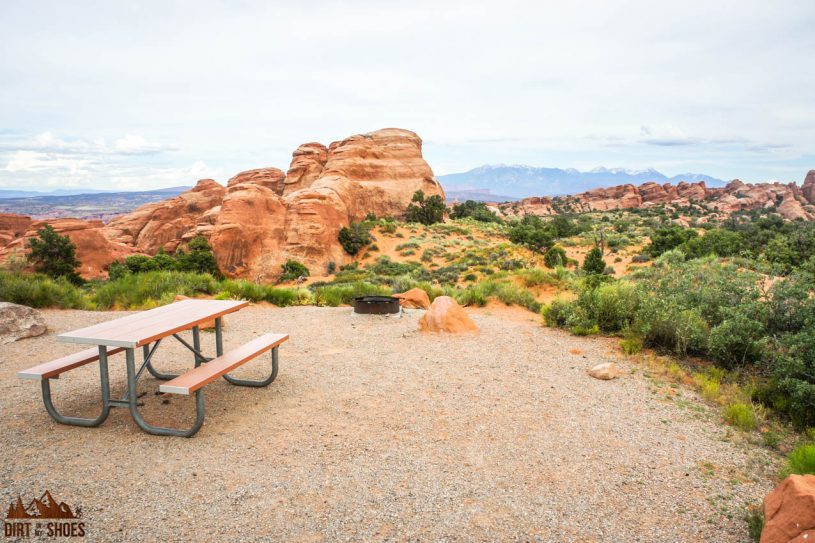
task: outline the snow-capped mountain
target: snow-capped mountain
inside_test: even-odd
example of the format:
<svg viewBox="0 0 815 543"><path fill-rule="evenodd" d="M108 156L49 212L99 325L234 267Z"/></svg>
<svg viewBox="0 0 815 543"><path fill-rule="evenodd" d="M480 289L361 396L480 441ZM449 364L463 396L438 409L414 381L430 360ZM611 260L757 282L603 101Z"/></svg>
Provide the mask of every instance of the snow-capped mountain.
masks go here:
<svg viewBox="0 0 815 543"><path fill-rule="evenodd" d="M671 182L675 184L681 181L695 182L704 181L710 187L720 187L726 185L724 181L704 174L690 173L669 177L654 169L636 170L600 167L582 172L573 168L566 169L533 167L525 165L499 165L485 165L466 172L437 176L445 189L450 192L475 191L505 195L515 198L522 198L532 196L551 196L581 193L596 188L627 184L637 185L650 181L661 183Z"/></svg>

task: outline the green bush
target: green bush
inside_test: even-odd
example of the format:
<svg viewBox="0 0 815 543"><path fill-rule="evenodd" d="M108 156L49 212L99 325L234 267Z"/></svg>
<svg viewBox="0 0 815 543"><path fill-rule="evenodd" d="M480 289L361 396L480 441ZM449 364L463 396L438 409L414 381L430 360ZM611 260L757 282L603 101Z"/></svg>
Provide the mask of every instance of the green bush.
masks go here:
<svg viewBox="0 0 815 543"><path fill-rule="evenodd" d="M176 294L191 296L199 294L215 294L219 289L219 284L211 275L186 272L166 271L154 271L136 275L130 274L114 281L109 281L98 286L91 297L92 303L99 309L144 309L172 302Z"/></svg>
<svg viewBox="0 0 815 543"><path fill-rule="evenodd" d="M765 522L765 518L763 508L763 506L753 506L748 506L745 516L745 521L748 526L748 534L752 542L759 543L761 538Z"/></svg>
<svg viewBox="0 0 815 543"><path fill-rule="evenodd" d="M815 475L815 444L803 444L795 448L788 456L786 465L782 470L781 477L785 478L792 474L807 475Z"/></svg>
<svg viewBox="0 0 815 543"><path fill-rule="evenodd" d="M338 239L345 251L350 255L355 255L365 246L371 243L373 239L370 234L368 226L363 223L354 223L352 222L349 227L342 227L339 232Z"/></svg>
<svg viewBox="0 0 815 543"><path fill-rule="evenodd" d="M572 318L574 306L571 302L560 299L556 299L542 309L542 315L547 326L554 327L565 327Z"/></svg>
<svg viewBox="0 0 815 543"><path fill-rule="evenodd" d="M644 251L653 257L657 257L670 250L675 249L689 240L698 236L698 234L695 230L681 227L682 226L672 226L656 229L651 235L651 242Z"/></svg>
<svg viewBox="0 0 815 543"><path fill-rule="evenodd" d="M81 309L88 307L88 302L82 291L65 277L54 279L42 274L29 274L25 273L0 271L0 300L37 308L51 307Z"/></svg>
<svg viewBox="0 0 815 543"><path fill-rule="evenodd" d="M525 215L521 220L514 223L509 227L508 236L513 243L524 246L535 251L544 251L551 247L555 237L551 229L539 217L532 215Z"/></svg>
<svg viewBox="0 0 815 543"><path fill-rule="evenodd" d="M587 274L603 274L606 268L606 264L603 259L601 250L595 246L586 254L582 268Z"/></svg>
<svg viewBox="0 0 815 543"><path fill-rule="evenodd" d="M596 322L602 332L620 332L630 327L633 323L640 305L640 294L636 286L626 281L620 281L599 286L593 293L593 298L590 302L596 309Z"/></svg>
<svg viewBox="0 0 815 543"><path fill-rule="evenodd" d="M282 273L279 279L280 282L286 282L296 280L302 277L308 277L310 273L307 267L298 261L291 259L281 266L282 270Z"/></svg>
<svg viewBox="0 0 815 543"><path fill-rule="evenodd" d="M426 198L423 191L419 190L414 193L412 199L412 203L408 205L405 215L407 222L416 222L427 225L443 222L445 207L444 200L438 195L434 195Z"/></svg>
<svg viewBox="0 0 815 543"><path fill-rule="evenodd" d="M623 338L620 342L620 346L622 350L625 354L629 356L637 354L641 352L643 348L643 340L641 337L632 335L628 337Z"/></svg>
<svg viewBox="0 0 815 543"><path fill-rule="evenodd" d="M544 264L549 268L556 268L559 266L565 266L568 262L565 250L561 247L556 245L548 249L544 255Z"/></svg>
<svg viewBox="0 0 815 543"><path fill-rule="evenodd" d="M34 267L36 271L54 278L64 277L73 283L81 283L81 279L76 270L81 264L76 257L76 246L68 236L59 235L50 224L46 224L37 231L37 237L33 237L28 240L29 253L27 259Z"/></svg>
<svg viewBox="0 0 815 543"><path fill-rule="evenodd" d="M740 403L735 403L728 406L724 412L724 418L727 423L744 431L750 431L755 430L758 425L758 421L751 405Z"/></svg>
<svg viewBox="0 0 815 543"><path fill-rule="evenodd" d="M136 274L154 271L175 271L197 273L207 273L217 278L221 277L214 254L206 238L202 236L196 236L188 244L186 248L181 247L173 254L167 254L162 248L155 256L136 255L130 256L121 261L115 261L110 264L108 274L110 280L117 280L130 273Z"/></svg>
<svg viewBox="0 0 815 543"><path fill-rule="evenodd" d="M488 209L485 203L477 202L472 200L468 200L461 204L454 205L451 210L450 215L450 219L460 219L469 218L481 222L488 222L503 223L503 220L494 213Z"/></svg>
<svg viewBox="0 0 815 543"><path fill-rule="evenodd" d="M737 309L727 318L718 325L711 329L708 344L708 353L722 366L728 369L739 367L757 362L763 353L763 347L766 336L766 328L762 323L753 319L744 312Z"/></svg>

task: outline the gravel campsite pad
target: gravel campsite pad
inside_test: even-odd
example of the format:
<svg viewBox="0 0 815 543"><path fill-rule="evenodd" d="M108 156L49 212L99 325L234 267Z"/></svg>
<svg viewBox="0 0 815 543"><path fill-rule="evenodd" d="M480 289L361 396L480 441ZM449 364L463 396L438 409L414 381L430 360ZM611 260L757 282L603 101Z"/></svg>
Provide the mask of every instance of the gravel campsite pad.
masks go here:
<svg viewBox="0 0 815 543"><path fill-rule="evenodd" d="M115 409L101 428L89 429L58 425L44 412L38 383L16 379L16 371L78 350L78 346L56 342L55 334L117 317L123 313L44 310L48 334L0 346L1 489L5 507L19 496L28 501L48 489L54 498L82 508L89 540L138 541L169 540L379 541L388 540L441 541L745 541L744 504L757 503L771 488L775 462L770 452L749 443L720 422L719 415L684 388L665 393L661 384L616 353L613 340L577 337L541 326L537 316L499 309L469 311L480 330L478 335L442 336L418 332L419 309L397 317L354 315L350 308L277 308L254 306L226 318L225 343L227 350L265 332L288 332L292 339L280 348L280 377L266 389L237 388L219 380L206 388L206 423L192 439L157 437L140 432L125 410ZM98 366L92 364L66 374L52 385L57 405L65 413L94 416L98 409ZM158 394L158 382L147 375L141 382L142 412L150 423L183 425L191 420L195 408L191 398ZM161 372L191 367L190 354L176 341L165 340L154 363ZM622 366L623 376L610 382L591 379L585 370L611 360ZM112 396L122 396L126 380L122 354L110 358ZM242 367L237 375L261 377L268 371L268 355ZM203 333L204 348L213 351L214 334Z"/></svg>

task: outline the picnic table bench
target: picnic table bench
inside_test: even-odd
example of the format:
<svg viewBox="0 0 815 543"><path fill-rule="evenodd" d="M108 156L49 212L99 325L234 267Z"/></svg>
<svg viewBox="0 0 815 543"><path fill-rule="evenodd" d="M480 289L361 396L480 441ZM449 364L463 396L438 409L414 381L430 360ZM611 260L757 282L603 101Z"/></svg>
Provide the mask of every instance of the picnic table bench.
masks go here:
<svg viewBox="0 0 815 543"><path fill-rule="evenodd" d="M157 435L191 437L201 428L204 418L204 404L203 387L220 377L237 386L265 387L275 380L278 372L278 347L288 339L288 335L267 333L224 354L223 347L223 316L237 311L249 305L246 301L198 300L184 300L157 308L58 335L58 341L95 346L19 372L17 377L40 381L46 412L59 423L87 427L99 426L105 421L112 407L127 407L137 425L146 432ZM71 370L97 361L99 362L102 411L95 419L65 416L58 412L51 399L50 381ZM157 379L167 382L159 387L160 392L196 396L196 420L189 429L180 429L157 426L147 423L138 411L137 394L138 381L145 369ZM193 353L195 367L182 375L171 375L160 372L152 365L152 359L161 342L171 336ZM109 357L124 351L127 371L127 390L121 399L111 399L108 366ZM272 368L268 377L262 380L248 380L232 377L227 373L271 350ZM201 348L200 324L214 320L216 357L211 358L204 355ZM137 370L135 350L142 347L142 362ZM192 345L179 334L188 330L192 331Z"/></svg>

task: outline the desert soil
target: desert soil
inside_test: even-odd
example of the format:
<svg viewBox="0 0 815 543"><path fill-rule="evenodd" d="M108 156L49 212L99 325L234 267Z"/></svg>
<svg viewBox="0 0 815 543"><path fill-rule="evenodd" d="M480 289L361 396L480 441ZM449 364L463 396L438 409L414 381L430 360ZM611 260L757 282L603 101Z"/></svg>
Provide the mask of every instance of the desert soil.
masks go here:
<svg viewBox="0 0 815 543"><path fill-rule="evenodd" d="M78 349L55 341L54 334L123 315L103 312L45 311L49 334L0 347L0 485L4 507L21 495L26 502L49 489L56 499L82 507L90 541L253 541L567 541L600 542L745 541L744 505L757 502L772 488L773 456L730 431L689 389L667 396L655 381L617 355L612 340L580 338L542 327L534 315L493 307L471 312L481 334L457 337L418 333L419 310L397 317L357 316L348 308L249 308L227 318L226 349L267 331L291 333L291 340L280 348L280 377L266 389L239 388L220 380L206 387L206 423L192 439L157 437L140 432L124 409L115 409L101 428L87 429L55 424L43 410L38 383L16 379L16 371ZM84 366L53 383L59 407L66 413L91 415L97 409L98 369ZM148 376L140 382L145 417L155 424L182 425L191 421L192 399L157 394L158 382ZM170 339L158 350L157 367L181 371L193 361L181 345ZM595 381L585 373L590 366L607 361L618 361L626 373L615 381ZM110 363L113 393L123 394L125 379L123 355L115 355ZM269 366L268 355L239 370L240 375L260 377ZM215 338L208 332L203 341L211 348Z"/></svg>

